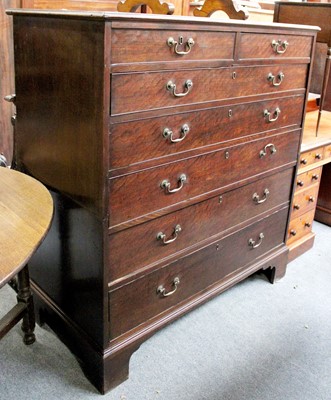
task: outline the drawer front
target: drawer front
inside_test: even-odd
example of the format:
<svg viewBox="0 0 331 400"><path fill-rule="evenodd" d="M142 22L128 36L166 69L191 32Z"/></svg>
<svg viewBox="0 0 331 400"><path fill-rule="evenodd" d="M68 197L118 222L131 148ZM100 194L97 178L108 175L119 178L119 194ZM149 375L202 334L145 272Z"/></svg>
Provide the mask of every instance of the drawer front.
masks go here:
<svg viewBox="0 0 331 400"><path fill-rule="evenodd" d="M109 207L110 211L109 224L113 226L161 209L203 194L232 184L237 181L246 179L256 174L260 174L296 160L299 142L300 129L283 134L275 135L215 152L150 169L137 173L110 179L109 183L110 201ZM172 194L168 191L178 190Z"/></svg>
<svg viewBox="0 0 331 400"><path fill-rule="evenodd" d="M312 42L312 37L302 36L267 34L244 33L240 35L239 59L252 59L295 58L310 57Z"/></svg>
<svg viewBox="0 0 331 400"><path fill-rule="evenodd" d="M316 207L317 197L318 196L319 184L311 186L310 187L303 191L296 193L293 200L291 217L292 219Z"/></svg>
<svg viewBox="0 0 331 400"><path fill-rule="evenodd" d="M312 228L312 224L314 219L315 209L314 209L294 219L290 222L287 235L287 245L289 245L299 239L303 237L307 234L311 232Z"/></svg>
<svg viewBox="0 0 331 400"><path fill-rule="evenodd" d="M111 53L111 64L164 62L196 60L233 60L235 33L231 32L214 32L192 31L170 30L126 29L113 29L111 39L112 44ZM182 66L185 67L185 62Z"/></svg>
<svg viewBox="0 0 331 400"><path fill-rule="evenodd" d="M171 107L218 100L276 92L295 89L304 89L306 84L307 65L299 64L292 65L276 65L248 67L203 69L179 71L173 71L127 74L112 74L111 92L112 90L111 114L113 115Z"/></svg>
<svg viewBox="0 0 331 400"><path fill-rule="evenodd" d="M301 122L304 98L300 95L288 98L283 98L265 101L216 108L144 120L112 125L110 137L109 156L110 169L114 169L161 157L231 140L257 133L287 126L300 126Z"/></svg>
<svg viewBox="0 0 331 400"><path fill-rule="evenodd" d="M300 159L299 164L300 162L300 167L298 168L303 168L323 160L324 158L324 147L320 147L310 151L304 152L300 154Z"/></svg>
<svg viewBox="0 0 331 400"><path fill-rule="evenodd" d="M330 144L326 146L325 145L324 152L324 157L325 161L327 159L331 159L331 144Z"/></svg>
<svg viewBox="0 0 331 400"><path fill-rule="evenodd" d="M296 189L295 187L296 192L300 191L303 189L305 189L311 185L315 184L320 182L322 171L322 167L318 167L304 173L297 175L296 182Z"/></svg>
<svg viewBox="0 0 331 400"><path fill-rule="evenodd" d="M155 271L129 284L110 292L109 297L110 338L115 338L145 321L172 307L205 289L212 284L223 279L228 275L253 262L259 257L284 242L288 209L286 208L261 221L204 248L165 267ZM177 290L171 295L164 297L157 290L162 290L161 285L166 292L174 291L177 285ZM123 318L123 310L131 309L129 318ZM179 284L174 284L179 279Z"/></svg>
<svg viewBox="0 0 331 400"><path fill-rule="evenodd" d="M207 239L273 208L289 201L292 183L293 170L292 168L265 178L240 188L215 197L140 225L109 235L109 252L108 265L110 266L109 281L114 281L120 278L133 273L144 267L148 266ZM180 232L174 229L180 225ZM159 233L167 236L160 238Z"/></svg>

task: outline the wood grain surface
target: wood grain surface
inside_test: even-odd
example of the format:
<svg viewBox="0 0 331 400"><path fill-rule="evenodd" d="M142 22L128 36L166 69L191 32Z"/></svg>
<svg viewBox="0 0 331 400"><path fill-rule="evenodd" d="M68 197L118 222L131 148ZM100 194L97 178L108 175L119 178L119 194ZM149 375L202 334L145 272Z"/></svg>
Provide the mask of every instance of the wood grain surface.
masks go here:
<svg viewBox="0 0 331 400"><path fill-rule="evenodd" d="M30 257L38 247L46 234L49 228L53 212L53 204L51 196L45 187L40 183L34 179L19 172L5 168L0 168L0 287L23 268Z"/></svg>

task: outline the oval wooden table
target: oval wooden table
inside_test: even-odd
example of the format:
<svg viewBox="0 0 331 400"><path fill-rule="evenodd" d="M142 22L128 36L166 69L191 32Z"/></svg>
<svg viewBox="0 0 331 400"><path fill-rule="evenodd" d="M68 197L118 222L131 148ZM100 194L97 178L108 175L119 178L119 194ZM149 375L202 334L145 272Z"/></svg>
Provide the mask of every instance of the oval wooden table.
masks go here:
<svg viewBox="0 0 331 400"><path fill-rule="evenodd" d="M47 189L38 181L22 173L2 167L0 171L0 288L10 281L17 274L17 303L0 321L0 339L18 322L23 319L22 328L24 335L24 343L30 344L35 341L34 329L35 323L32 294L30 288L27 262L41 243L49 229L53 213L53 201Z"/></svg>

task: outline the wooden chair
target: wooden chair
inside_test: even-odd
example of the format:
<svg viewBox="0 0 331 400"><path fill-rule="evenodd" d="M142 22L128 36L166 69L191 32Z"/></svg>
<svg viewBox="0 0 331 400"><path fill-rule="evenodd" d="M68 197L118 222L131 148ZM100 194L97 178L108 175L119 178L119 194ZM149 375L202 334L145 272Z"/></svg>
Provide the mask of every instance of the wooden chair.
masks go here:
<svg viewBox="0 0 331 400"><path fill-rule="evenodd" d="M176 9L172 3L163 2L159 0L123 0L118 3L117 10L120 12L136 12L140 6L142 8L142 12L147 12L146 5L150 8L153 14L159 14L172 15Z"/></svg>
<svg viewBox="0 0 331 400"><path fill-rule="evenodd" d="M222 11L227 14L230 19L235 19L246 20L249 16L247 9L241 6L237 6L237 9L236 9L232 0L206 0L201 8L197 8L193 11L194 16L205 17L209 17L213 14L218 11Z"/></svg>
<svg viewBox="0 0 331 400"><path fill-rule="evenodd" d="M17 275L17 303L0 321L0 339L22 319L22 329L24 333L24 344L32 344L35 340L34 330L35 322L32 293L30 289L29 274L27 263L42 241L48 230L53 216L53 202L48 190L39 182L28 176L8 168L0 168L0 289Z"/></svg>

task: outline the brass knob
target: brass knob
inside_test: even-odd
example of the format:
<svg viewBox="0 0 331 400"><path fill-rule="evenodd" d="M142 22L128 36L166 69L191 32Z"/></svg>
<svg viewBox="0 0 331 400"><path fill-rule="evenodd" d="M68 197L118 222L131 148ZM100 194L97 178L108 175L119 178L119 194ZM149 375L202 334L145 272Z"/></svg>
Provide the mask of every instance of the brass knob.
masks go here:
<svg viewBox="0 0 331 400"><path fill-rule="evenodd" d="M300 205L299 204L295 204L294 207L294 209L299 210L300 209Z"/></svg>
<svg viewBox="0 0 331 400"><path fill-rule="evenodd" d="M298 233L296 231L292 229L290 232L291 235L294 236Z"/></svg>
<svg viewBox="0 0 331 400"><path fill-rule="evenodd" d="M298 180L300 181L297 181L297 185L301 187L304 186L304 182L302 180Z"/></svg>
<svg viewBox="0 0 331 400"><path fill-rule="evenodd" d="M300 162L301 164L306 165L307 163L307 159L301 159Z"/></svg>

